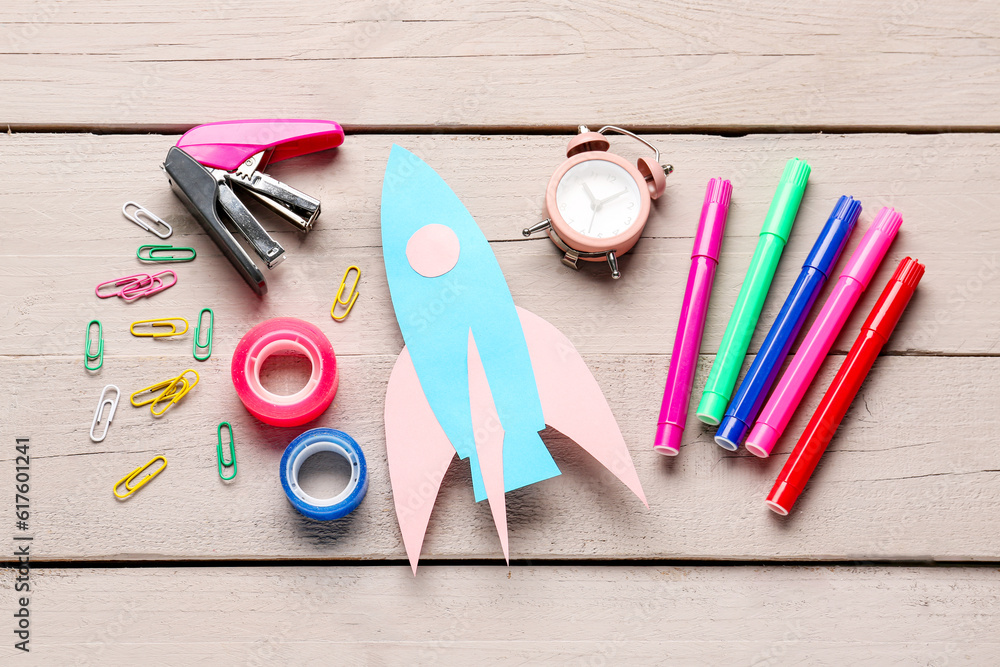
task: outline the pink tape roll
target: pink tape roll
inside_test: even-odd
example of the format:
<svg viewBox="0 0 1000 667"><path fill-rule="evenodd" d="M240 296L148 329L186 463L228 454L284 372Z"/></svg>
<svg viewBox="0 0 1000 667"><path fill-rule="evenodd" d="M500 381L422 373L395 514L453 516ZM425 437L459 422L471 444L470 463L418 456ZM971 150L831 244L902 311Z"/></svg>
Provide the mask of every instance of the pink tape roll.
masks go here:
<svg viewBox="0 0 1000 667"><path fill-rule="evenodd" d="M270 425L288 427L301 425L316 418L326 410L336 394L339 379L335 354L331 344L322 331L313 324L294 318L274 318L257 325L245 334L238 344L233 356L231 368L233 383L239 397L248 411L262 421ZM312 372L306 386L294 394L285 396L271 393L261 385L260 372L265 360L275 353L294 352L306 356L312 364Z"/></svg>

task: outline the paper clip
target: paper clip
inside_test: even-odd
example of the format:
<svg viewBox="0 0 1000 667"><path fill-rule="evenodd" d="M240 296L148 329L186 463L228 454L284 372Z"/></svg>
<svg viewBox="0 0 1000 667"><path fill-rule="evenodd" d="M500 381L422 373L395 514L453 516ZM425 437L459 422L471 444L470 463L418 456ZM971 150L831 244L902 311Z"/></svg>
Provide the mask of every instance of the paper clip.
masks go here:
<svg viewBox="0 0 1000 667"><path fill-rule="evenodd" d="M85 369L89 371L94 371L98 370L102 367L103 363L104 342L103 335L103 327L99 320L93 319L88 323L85 336ZM92 353L92 340L90 336L91 328L96 323L98 327L98 332L97 336L98 342L98 348L96 353ZM90 364L95 361L99 362L95 367Z"/></svg>
<svg viewBox="0 0 1000 667"><path fill-rule="evenodd" d="M170 407L182 399L200 380L197 372L192 369L187 369L176 377L156 383L133 393L130 397L130 403L135 407L150 405L150 410L153 415L158 417L165 413ZM156 406L163 401L168 401L167 405L160 411L156 412ZM193 383L189 382L184 375L189 372L193 373L195 378ZM152 395L138 400L139 396L146 393Z"/></svg>
<svg viewBox="0 0 1000 667"><path fill-rule="evenodd" d="M143 284L147 287L152 283L151 275L143 273L111 280L98 284L95 290L95 294L100 298L109 298L117 296L121 297L123 292L127 289L133 288ZM102 294L101 289L111 284L118 289L112 293L106 293Z"/></svg>
<svg viewBox="0 0 1000 667"><path fill-rule="evenodd" d="M212 351L212 344L214 325L214 311L210 308L203 308L199 313L194 337L193 354L194 358L199 361L205 361L210 358ZM201 325L203 316L207 311L210 315L210 321L207 330L207 340L205 345L200 344L202 330ZM199 356L199 350L208 350L204 356Z"/></svg>
<svg viewBox="0 0 1000 667"><path fill-rule="evenodd" d="M137 250L136 255L139 260L145 262L188 262L193 261L196 257L196 251L190 247L176 247L169 245L142 245ZM190 253L190 256L175 256L174 251L185 251ZM149 249L145 256L141 253L145 249Z"/></svg>
<svg viewBox="0 0 1000 667"><path fill-rule="evenodd" d="M122 213L127 219L149 232L157 236L162 239L166 239L171 236L173 229L168 223L132 200L124 204L122 208ZM166 233L164 234L151 227L146 223L156 224L160 225L166 229ZM129 207L133 207L136 209L133 214L129 212ZM144 222L142 218L146 218Z"/></svg>
<svg viewBox="0 0 1000 667"><path fill-rule="evenodd" d="M169 269L150 275L149 277L149 284L144 284L146 281L141 281L135 285L123 287L119 295L122 298L127 301L132 301L141 297L146 297L167 289L175 285L178 279L177 274L173 271ZM168 274L173 275L173 281L168 284L160 277Z"/></svg>
<svg viewBox="0 0 1000 667"><path fill-rule="evenodd" d="M178 277L176 273L169 269L167 269L160 272L150 275L154 283L158 282L161 284L152 286L141 296L150 296L154 294L165 290L175 285L178 281ZM173 275L173 282L166 284L164 280L159 277L167 274Z"/></svg>
<svg viewBox="0 0 1000 667"><path fill-rule="evenodd" d="M217 448L219 477L225 481L230 481L236 476L237 472L235 453L235 443L232 426L229 422L223 422L218 425L217 431L218 441ZM223 451L223 426L229 431L229 455L230 463L226 463ZM223 469L232 467L232 474L228 477L224 475Z"/></svg>
<svg viewBox="0 0 1000 667"><path fill-rule="evenodd" d="M162 416L167 410L182 399L193 387L197 385L200 379L197 372L192 369L188 369L184 371L168 385L164 392L155 398L150 405L150 411L153 416L158 417ZM195 381L190 383L184 377L189 371L195 375ZM167 404L159 411L157 411L157 404L167 400ZM175 389L178 383L182 384L182 389Z"/></svg>
<svg viewBox="0 0 1000 667"><path fill-rule="evenodd" d="M142 245L135 251L135 255L142 262L189 262L199 255L194 248L189 248L185 246L159 245ZM180 250L191 254L178 256L173 253ZM149 247L149 250L144 257L142 251Z"/></svg>
<svg viewBox="0 0 1000 667"><path fill-rule="evenodd" d="M133 322L130 327L130 332L133 336L140 337L151 337L156 338L182 335L188 331L189 325L187 319L180 317L174 318L152 319ZM148 324L152 327L152 331L148 332L142 331L136 332L135 326L143 324ZM183 322L184 326L183 330L178 331L174 321L179 321ZM158 331L156 327L170 327L170 331L162 332Z"/></svg>
<svg viewBox="0 0 1000 667"><path fill-rule="evenodd" d="M135 407L140 407L153 403L159 396L152 396L148 398L144 398L140 401L137 401L137 397L145 393L153 394L158 391L166 388L176 381L178 378L171 378L134 392L130 397L130 403ZM186 380L183 381L186 385Z"/></svg>
<svg viewBox="0 0 1000 667"><path fill-rule="evenodd" d="M126 499L150 481L166 468L167 464L167 460L164 456L160 455L155 457L145 464L137 468L116 483L113 488L113 492L116 497L121 500ZM133 486L131 483L144 471L157 462L161 460L164 464L152 472L146 475ZM126 493L122 494L118 494L118 488L124 486Z"/></svg>
<svg viewBox="0 0 1000 667"><path fill-rule="evenodd" d="M347 318L354 304L357 300L359 295L357 288L360 277L360 269L356 266L351 265L347 268L342 279L330 312L332 318L336 321L342 321ZM352 269L356 272L353 284L347 296L347 300L344 300L344 293L348 276ZM338 305L346 307L346 310L339 316L334 313Z"/></svg>
<svg viewBox="0 0 1000 667"><path fill-rule="evenodd" d="M90 437L93 442L100 442L104 440L107 434L115 413L120 397L120 391L117 386L108 384L104 387L95 413L90 431ZM103 433L98 437L95 436L94 430L100 423L103 410L106 405L111 405L109 410ZM115 393L113 400L105 397L109 389L113 389Z"/></svg>

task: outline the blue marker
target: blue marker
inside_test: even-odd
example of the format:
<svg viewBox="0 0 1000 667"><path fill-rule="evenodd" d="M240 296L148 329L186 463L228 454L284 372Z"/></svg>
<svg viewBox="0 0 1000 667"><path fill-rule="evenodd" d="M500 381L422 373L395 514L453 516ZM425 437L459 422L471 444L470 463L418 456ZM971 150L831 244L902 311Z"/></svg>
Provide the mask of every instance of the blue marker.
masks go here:
<svg viewBox="0 0 1000 667"><path fill-rule="evenodd" d="M860 202L848 196L841 196L806 260L798 278L767 335L754 361L735 394L715 435L715 442L727 450L735 451L757 417L785 359L805 320L842 251L862 209Z"/></svg>

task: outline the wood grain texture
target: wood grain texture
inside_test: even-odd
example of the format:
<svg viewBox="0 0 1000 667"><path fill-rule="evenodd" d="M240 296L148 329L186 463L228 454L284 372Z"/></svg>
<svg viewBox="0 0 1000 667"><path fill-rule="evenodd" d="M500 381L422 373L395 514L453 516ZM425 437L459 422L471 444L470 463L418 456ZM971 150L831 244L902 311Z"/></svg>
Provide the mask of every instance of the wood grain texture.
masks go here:
<svg viewBox="0 0 1000 667"><path fill-rule="evenodd" d="M119 665L140 659L146 664L330 664L331 656L340 664L526 664L817 665L992 665L1000 651L995 629L1000 617L1000 571L990 568L641 567L632 565L617 567L434 567L413 578L406 567L334 567L188 568L35 570L31 607L33 634L30 654L19 654L8 641L0 645L0 657L14 665ZM3 609L14 609L10 571L1 573Z"/></svg>
<svg viewBox="0 0 1000 667"><path fill-rule="evenodd" d="M172 3L27 0L0 8L0 121L15 132L0 136L0 374L0 470L12 470L14 436L31 436L32 653L0 643L2 664L380 664L985 665L998 663L1000 452L987 438L1000 428L1000 233L994 221L1000 206L1000 14L990 0L821 0L809 3L638 0L508 2L179 0ZM385 463L382 409L388 374L401 345L382 267L378 213L383 169L394 140L424 157L452 185L491 241L517 303L550 320L575 342L603 388L631 449L650 509L558 432L543 434L564 475L507 495L513 567L460 565L463 560L501 558L488 507L474 504L466 464L453 464L438 499L417 578L405 567ZM837 196L861 197L866 209L848 254L880 205L901 209L904 227L771 460L723 452L692 416L680 458L664 459L650 449L704 184L713 175L732 179L736 189L695 386L704 384L782 166L793 155L810 161L814 174L751 348L756 350ZM290 259L270 275L271 295L257 301L174 196L158 166L179 132L200 122L247 117L330 117L355 132L340 150L275 165L268 173L323 200L324 215L307 238L265 217ZM542 192L571 132L579 122L645 128L676 170L640 244L623 262L624 278L614 283L599 266L569 272L547 239L523 240L519 230L541 218ZM334 405L313 424L286 431L250 418L232 391L228 365L237 340L253 324L282 314L312 320L331 336L341 364L341 387ZM929 267L917 295L791 517L778 518L762 500L894 264L908 254ZM277 462L289 439L311 425L345 429L367 453L372 486L359 511L336 523L310 522L290 508L278 483ZM199 259L178 268L179 285L147 302L97 301L94 283L141 270L134 248L156 240L120 217L121 203L134 198L174 224L172 243L197 247ZM191 339L148 341L127 335L129 321L196 313L205 305L217 312L214 355L203 365L191 360ZM200 386L161 420L127 405L127 393L189 366L202 373ZM164 473L123 504L112 497L112 482L158 453L171 461ZM86 435L101 387L111 381L126 393L106 440L96 445ZM326 319L337 283L347 264L362 266L361 297L348 322ZM95 316L104 321L108 355L101 372L88 376L80 366L84 323ZM215 426L225 418L235 426L239 476L224 484L215 471ZM292 389L306 369L286 360L266 372L269 386ZM1 568L0 610L16 611L15 569ZM308 483L329 488L342 472L314 468ZM933 558L992 566L910 567ZM803 567L810 560L845 561L845 566ZM4 526L15 524L9 501L0 512Z"/></svg>
<svg viewBox="0 0 1000 667"><path fill-rule="evenodd" d="M0 135L0 175L7 185L0 196L5 215L0 270L6 317L0 318L0 355L79 354L84 323L96 316L119 328L136 319L173 314L194 316L203 305L217 309L219 336L234 341L261 319L282 315L325 321L343 270L352 263L362 267L361 297L349 321L330 330L340 354L397 354L402 344L389 299L382 263L379 207L382 179L390 146L395 140L421 154L449 183L491 240L516 302L551 321L585 353L661 354L670 350L689 264L692 241L708 177L725 176L734 181L733 203L708 317L703 351L716 351L751 257L761 225L785 161L795 155L810 161L814 172L760 321L771 323L838 196L851 193L865 204L859 228L844 253L851 253L880 206L893 205L905 215L903 229L833 349L845 353L899 259L911 254L929 266L917 296L886 349L895 354L998 354L1000 331L988 323L989 314L1000 312L1000 231L992 221L1000 205L999 139L993 135L835 135L723 138L699 136L652 136L677 168L639 246L622 260L623 279L612 282L603 266L589 266L578 274L560 264L558 250L545 238L523 239L520 229L542 218L544 185L564 154L565 138L546 136L350 136L339 151L278 163L268 173L323 200L323 213L314 232L304 237L273 217L261 217L288 251L289 259L268 275L272 293L257 301L172 192L158 166L176 137ZM177 266L180 284L152 299L126 304L119 300L99 301L91 293L97 282L141 271L134 249L157 239L123 219L119 209L127 199L141 202L176 226L171 243L196 247L199 259ZM767 331L761 325L750 347L756 350ZM615 146L633 156L629 142Z"/></svg>
<svg viewBox="0 0 1000 667"><path fill-rule="evenodd" d="M451 184L491 239L517 302L551 320L576 343L596 374L624 431L652 507L648 512L617 483L557 436L550 442L566 475L509 495L512 555L523 558L994 559L999 552L998 450L982 446L981 434L997 427L997 331L983 315L1000 309L997 231L989 220L998 202L996 139L989 135L904 136L899 135L761 138L656 137L677 164L667 197L617 283L602 270L569 271L547 239L523 240L519 229L540 215L539 201L549 172L560 160L563 137L407 136ZM0 173L11 186L0 198L7 215L0 254L5 316L0 321L0 365L11 387L0 404L0 437L31 435L38 473L37 556L47 559L402 558L385 465L381 412L389 370L401 344L381 266L378 200L390 136L351 137L340 152L289 161L270 173L324 200L322 223L306 238L273 224L292 257L273 273L272 293L257 301L170 191L157 165L174 137L12 135L0 138ZM815 172L762 321L770 323L837 195L848 191L866 201L865 226L883 202L901 208L907 221L875 283L881 286L903 254L916 254L930 267L913 304L848 419L796 515L783 522L761 504L783 460L733 457L710 442L710 432L692 423L681 458L667 461L649 449L697 215L706 178L723 172L737 184L696 387L701 386L738 290L781 166L791 154L808 158ZM263 426L244 412L231 387L227 368L237 341L251 325L282 314L320 323L341 357L341 388L333 408L314 424L342 428L357 437L370 457L372 481L368 499L352 518L326 526L302 518L287 505L277 481L277 460L294 433ZM197 247L198 260L178 267L179 286L134 304L95 299L92 284L139 270L133 249L155 239L120 217L120 204L137 199L175 224L174 243ZM495 557L500 554L487 507L473 505L465 464L457 464L447 479L424 550L427 558ZM102 386L113 382L129 393L195 365L203 382L161 421L123 403L106 442L95 446L85 435ZM135 340L126 331L131 320L178 315L193 318L203 305L216 308L215 354L206 365L191 360L191 335L172 341ZM130 502L115 502L109 485L159 452L167 454L171 467ZM220 484L214 466L215 425L226 418L235 424L241 472L233 485ZM327 315L337 280L350 262L362 266L361 298L347 322L338 326ZM80 362L84 325L93 316L105 322L106 361L97 377L87 377ZM787 453L837 367L837 355L829 360L778 450ZM866 293L835 349L845 351L879 290Z"/></svg>
<svg viewBox="0 0 1000 667"><path fill-rule="evenodd" d="M110 128L185 127L213 120L252 117L328 117L353 127L475 127L570 128L581 122L613 122L663 128L781 129L902 127L967 128L1000 127L1000 18L990 0L873 3L862 0L831 0L799 5L776 2L583 2L415 2L329 3L313 0L292 6L260 1L70 3L63 0L36 0L6 4L0 37L0 84L5 96L0 122L18 127Z"/></svg>
<svg viewBox="0 0 1000 667"><path fill-rule="evenodd" d="M1000 453L982 444L981 434L1000 429L1000 394L993 379L1000 373L1000 358L884 357L877 366L791 517L782 520L762 503L788 453L836 369L836 358L828 360L774 456L766 460L721 450L691 414L680 457L670 460L651 451L655 419L666 371L663 355L586 355L623 430L650 505L649 511L603 468L555 432L545 436L563 475L507 494L511 556L515 558L876 560L885 559L996 560L1000 547ZM186 349L172 356L109 355L99 378L83 378L78 358L2 359L0 369L12 386L0 405L0 442L24 434L32 437L34 556L46 560L143 560L300 558L381 560L404 558L386 468L382 414L385 387L394 357L370 355L341 357L341 387L333 406L318 420L295 430L266 426L249 416L232 390L228 365L234 341L219 341L210 362L198 366L202 382L160 421L122 401L106 441L94 445L86 434L102 385L113 381L127 394L192 365ZM337 427L355 436L367 455L370 479L368 494L358 511L338 522L316 522L300 516L285 499L277 474L279 458L291 438L311 426ZM439 495L424 547L424 559L502 557L487 503L474 504L467 463L454 463ZM170 467L125 503L112 497L111 484L158 453L166 455ZM220 482L216 469L216 423L230 420L236 433L239 474L233 483ZM0 451L0 465L12 465L13 447ZM704 358L695 385L703 384L710 359Z"/></svg>

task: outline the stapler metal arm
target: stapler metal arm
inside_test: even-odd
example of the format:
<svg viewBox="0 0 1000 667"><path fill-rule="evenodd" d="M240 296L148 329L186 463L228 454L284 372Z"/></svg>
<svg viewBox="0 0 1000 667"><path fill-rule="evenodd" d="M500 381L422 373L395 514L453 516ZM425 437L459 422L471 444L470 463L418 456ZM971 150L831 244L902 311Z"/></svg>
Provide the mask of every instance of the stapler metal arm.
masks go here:
<svg viewBox="0 0 1000 667"><path fill-rule="evenodd" d="M172 146L168 153L164 165L172 189L198 221L252 289L259 295L267 294L267 286L264 276L260 270L222 222L216 207L219 201L220 187L217 178L198 162L182 150Z"/></svg>
<svg viewBox="0 0 1000 667"><path fill-rule="evenodd" d="M248 192L269 208L304 232L310 231L320 212L320 201L263 173L266 164L337 147L344 141L343 129L333 121L274 119L226 121L201 125L186 132L170 150L164 165L173 189L256 293L262 296L268 289L262 274L224 223L224 218L229 218L270 270L285 258L284 250L258 222L236 194L240 190Z"/></svg>
<svg viewBox="0 0 1000 667"><path fill-rule="evenodd" d="M267 153L262 151L247 160L233 171L214 170L226 178L228 182L240 186L277 214L283 217L304 232L309 232L320 213L320 201L267 175L261 171Z"/></svg>

